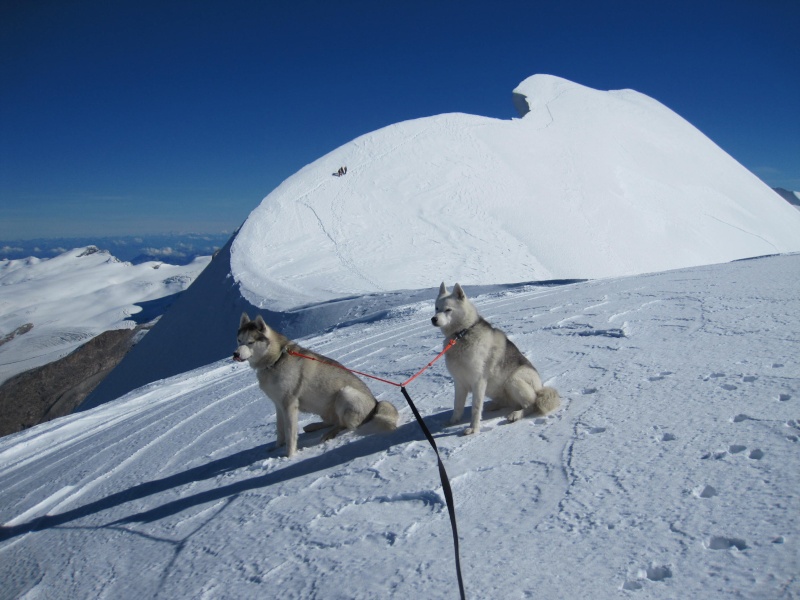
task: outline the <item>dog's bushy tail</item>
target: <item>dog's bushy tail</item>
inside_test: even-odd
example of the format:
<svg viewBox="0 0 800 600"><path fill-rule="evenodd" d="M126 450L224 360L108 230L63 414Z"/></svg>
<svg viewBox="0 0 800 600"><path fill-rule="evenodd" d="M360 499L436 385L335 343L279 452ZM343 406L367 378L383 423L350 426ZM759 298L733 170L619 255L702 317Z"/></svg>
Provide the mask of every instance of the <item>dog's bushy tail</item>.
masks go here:
<svg viewBox="0 0 800 600"><path fill-rule="evenodd" d="M538 414L545 415L554 411L560 407L561 401L558 391L554 388L550 387L544 387L536 392L535 406Z"/></svg>
<svg viewBox="0 0 800 600"><path fill-rule="evenodd" d="M378 401L374 414L371 420L372 427L379 431L391 431L397 428L399 416L398 412L394 405L386 401Z"/></svg>

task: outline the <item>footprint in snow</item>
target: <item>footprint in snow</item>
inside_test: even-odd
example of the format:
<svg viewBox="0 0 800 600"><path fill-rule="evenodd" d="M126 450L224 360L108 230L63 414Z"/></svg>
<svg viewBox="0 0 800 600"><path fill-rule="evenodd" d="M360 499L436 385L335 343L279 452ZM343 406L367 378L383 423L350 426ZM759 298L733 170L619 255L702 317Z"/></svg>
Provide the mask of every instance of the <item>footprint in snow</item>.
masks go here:
<svg viewBox="0 0 800 600"><path fill-rule="evenodd" d="M728 455L728 451L718 451L716 452L707 452L701 456L701 460L707 460L712 458L715 460L720 460L724 458Z"/></svg>
<svg viewBox="0 0 800 600"><path fill-rule="evenodd" d="M667 377L673 374L673 372L669 371L663 371L656 375L649 377L649 380L652 382L664 380Z"/></svg>
<svg viewBox="0 0 800 600"><path fill-rule="evenodd" d="M706 542L706 547L711 550L730 550L734 549L741 551L748 549L746 541L742 539L722 536L713 536Z"/></svg>
<svg viewBox="0 0 800 600"><path fill-rule="evenodd" d="M694 494L699 498L707 499L718 495L718 491L712 485L706 485L701 488L694 489Z"/></svg>
<svg viewBox="0 0 800 600"><path fill-rule="evenodd" d="M702 377L702 381L707 381L719 379L727 377L726 373L722 372L714 372L706 376ZM731 383L721 383L720 386L727 391L732 391L738 389L738 387Z"/></svg>
<svg viewBox="0 0 800 600"><path fill-rule="evenodd" d="M632 581L628 580L623 584L622 589L628 591L635 591L640 590L643 588L642 584L637 581Z"/></svg>
<svg viewBox="0 0 800 600"><path fill-rule="evenodd" d="M788 401L791 399L791 395L787 393L780 393L779 396L779 401L784 402Z"/></svg>
<svg viewBox="0 0 800 600"><path fill-rule="evenodd" d="M739 454L747 450L747 446L736 444L734 444L729 446L727 453L732 455ZM757 460L761 460L766 454L760 449L754 449L748 455L750 459Z"/></svg>
<svg viewBox="0 0 800 600"><path fill-rule="evenodd" d="M653 564L648 567L638 570L637 579L630 579L625 581L621 587L622 590L631 591L637 591L643 589L643 583L647 581L661 582L672 577L672 567L669 565L659 565Z"/></svg>
<svg viewBox="0 0 800 600"><path fill-rule="evenodd" d="M664 581L664 580L672 577L672 571L670 565L656 565L654 564L642 571L639 575L644 575L649 581Z"/></svg>

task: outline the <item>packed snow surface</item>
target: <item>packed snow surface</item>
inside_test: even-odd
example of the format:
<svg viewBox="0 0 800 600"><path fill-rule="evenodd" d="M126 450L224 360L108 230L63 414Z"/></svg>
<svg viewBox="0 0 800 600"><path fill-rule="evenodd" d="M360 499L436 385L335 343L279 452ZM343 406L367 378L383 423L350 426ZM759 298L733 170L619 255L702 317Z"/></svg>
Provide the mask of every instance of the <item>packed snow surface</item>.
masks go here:
<svg viewBox="0 0 800 600"><path fill-rule="evenodd" d="M68 354L93 337L107 330L133 328L135 324L132 318L143 309L135 304L154 301L184 291L210 261L210 257L201 257L184 266L176 266L154 261L135 265L118 260L106 251L90 246L67 251L51 259L32 258L0 261L0 383L13 375L51 362Z"/></svg>
<svg viewBox="0 0 800 600"><path fill-rule="evenodd" d="M558 278L601 278L723 262L746 257L800 250L800 213L689 123L655 100L633 90L597 91L556 77L538 74L522 82L512 94L523 118L502 120L464 114L444 114L395 124L357 138L306 166L269 194L247 219L232 245L232 274L252 304L279 311L344 297L402 289L423 289L445 276L465 284L515 283ZM335 177L340 166L348 166L347 175Z"/></svg>
<svg viewBox="0 0 800 600"><path fill-rule="evenodd" d="M437 439L454 491L467 598L794 598L800 596L800 359L800 255L784 256L554 287L517 286L474 297L483 316L507 332L564 398L563 407L553 415L506 425L503 415L487 414L480 435L460 436L466 423L448 427L454 386L441 361L409 385L409 391ZM274 450L276 417L249 367L226 360L149 385L101 407L50 422L0 440L0 591L2 598L458 598L451 533L434 457L396 388L369 380L374 393L400 408L402 424L395 433L377 436L342 435L321 445L322 432L301 435L301 451L290 461ZM437 281L428 301L416 302L303 339L303 344L359 370L401 382L426 364L442 348L441 334L430 324ZM365 315L375 297L364 297Z"/></svg>

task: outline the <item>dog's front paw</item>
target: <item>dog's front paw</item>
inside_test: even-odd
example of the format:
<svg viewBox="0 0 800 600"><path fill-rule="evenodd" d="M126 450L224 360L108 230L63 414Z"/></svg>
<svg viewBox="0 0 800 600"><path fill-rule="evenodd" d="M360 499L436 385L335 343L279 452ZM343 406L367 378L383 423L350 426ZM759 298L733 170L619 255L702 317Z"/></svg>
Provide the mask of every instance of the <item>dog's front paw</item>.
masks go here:
<svg viewBox="0 0 800 600"><path fill-rule="evenodd" d="M511 423L515 422L522 418L524 415L524 411L522 410L518 410L510 413L507 418L508 422Z"/></svg>
<svg viewBox="0 0 800 600"><path fill-rule="evenodd" d="M455 414L450 418L449 423L450 425L454 425L458 424L461 420L461 416L456 416Z"/></svg>
<svg viewBox="0 0 800 600"><path fill-rule="evenodd" d="M463 435L467 436L479 433L480 429L481 428L478 428L468 427L464 429L463 434Z"/></svg>

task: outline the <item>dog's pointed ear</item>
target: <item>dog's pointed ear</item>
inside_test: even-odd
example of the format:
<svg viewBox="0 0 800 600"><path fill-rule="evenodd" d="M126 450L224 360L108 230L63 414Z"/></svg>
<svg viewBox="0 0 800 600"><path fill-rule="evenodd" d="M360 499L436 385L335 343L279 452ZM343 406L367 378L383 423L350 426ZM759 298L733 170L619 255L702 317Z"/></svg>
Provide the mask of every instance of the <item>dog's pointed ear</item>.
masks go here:
<svg viewBox="0 0 800 600"><path fill-rule="evenodd" d="M245 325L250 322L250 318L246 312L243 312L241 316L240 321L239 327L240 329Z"/></svg>
<svg viewBox="0 0 800 600"><path fill-rule="evenodd" d="M448 294L448 292L447 290L444 282L442 282L439 289L439 297L444 296Z"/></svg>
<svg viewBox="0 0 800 600"><path fill-rule="evenodd" d="M453 292L456 296L458 300L464 300L466 299L466 295L462 288L461 288L460 284L456 283L454 287Z"/></svg>
<svg viewBox="0 0 800 600"><path fill-rule="evenodd" d="M266 333L269 329L266 323L260 314L256 317L255 322L255 324L258 331L262 333Z"/></svg>

